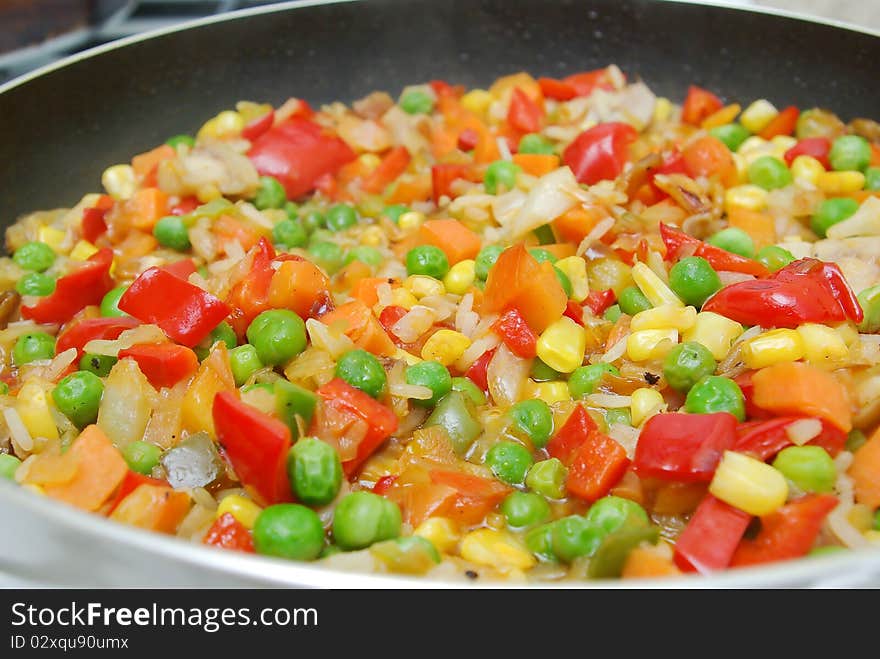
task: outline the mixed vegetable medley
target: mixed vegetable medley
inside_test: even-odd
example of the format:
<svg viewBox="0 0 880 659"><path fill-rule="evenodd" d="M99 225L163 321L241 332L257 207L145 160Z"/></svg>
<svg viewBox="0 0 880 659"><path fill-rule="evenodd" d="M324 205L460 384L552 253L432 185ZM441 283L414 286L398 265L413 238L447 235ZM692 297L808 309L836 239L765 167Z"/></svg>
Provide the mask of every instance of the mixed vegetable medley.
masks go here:
<svg viewBox="0 0 880 659"><path fill-rule="evenodd" d="M103 193L88 193L73 208L34 212L8 228L0 272L0 476L27 490L130 525L222 548L345 569L463 579L574 580L704 573L880 545L880 160L880 124L864 118L845 123L829 110L775 106L765 98L741 105L693 85L680 106L612 67L556 79L517 73L471 91L440 80L404 88L396 100L384 92L315 109L295 97L276 107L244 101L208 120L194 136L180 135L102 173Z"/></svg>

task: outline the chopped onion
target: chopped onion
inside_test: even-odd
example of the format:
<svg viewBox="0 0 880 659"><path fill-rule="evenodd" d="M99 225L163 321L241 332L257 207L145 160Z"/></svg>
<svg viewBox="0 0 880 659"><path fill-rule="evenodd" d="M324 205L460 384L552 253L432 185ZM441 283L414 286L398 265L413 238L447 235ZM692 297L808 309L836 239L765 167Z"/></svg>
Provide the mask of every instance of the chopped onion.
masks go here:
<svg viewBox="0 0 880 659"><path fill-rule="evenodd" d="M10 432L11 438L14 444L25 452L30 452L34 447L33 439L28 431L16 409L11 407L8 407L3 410L4 417Z"/></svg>
<svg viewBox="0 0 880 659"><path fill-rule="evenodd" d="M730 271L724 271L722 270L717 273L721 282L723 287L742 282L756 279L755 276L743 273Z"/></svg>
<svg viewBox="0 0 880 659"><path fill-rule="evenodd" d="M517 188L501 195L494 197L491 203L491 209L496 222L503 226L507 225L516 217L526 201L527 194Z"/></svg>
<svg viewBox="0 0 880 659"><path fill-rule="evenodd" d="M341 355L354 349L355 346L351 339L342 332L328 326L315 319L311 318L306 320L306 327L312 345L325 351L334 359L338 359Z"/></svg>
<svg viewBox="0 0 880 659"><path fill-rule="evenodd" d="M541 177L530 190L521 209L510 224L511 235L514 239L518 238L535 229L554 220L577 204L582 192L574 175L569 167L563 166Z"/></svg>
<svg viewBox="0 0 880 659"><path fill-rule="evenodd" d="M575 254L582 256L592 245L603 237L614 226L615 220L613 217L606 217L595 225L579 244Z"/></svg>
<svg viewBox="0 0 880 659"><path fill-rule="evenodd" d="M456 363L456 367L462 372L466 370L485 352L494 348L501 343L501 339L495 334L491 332L473 341Z"/></svg>
<svg viewBox="0 0 880 659"><path fill-rule="evenodd" d="M429 400L433 395L433 391L426 386L409 384L405 383L397 383L389 384L389 391L392 396L420 400Z"/></svg>
<svg viewBox="0 0 880 659"><path fill-rule="evenodd" d="M490 361L487 368L487 379L489 391L496 405L504 407L512 405L520 399L520 395L531 368L531 360L523 359L513 354L506 345L501 344Z"/></svg>
<svg viewBox="0 0 880 659"><path fill-rule="evenodd" d="M392 328L392 333L405 343L410 343L414 342L421 336L430 329L433 324L436 317L434 309L421 305L416 305L406 314L398 320Z"/></svg>
<svg viewBox="0 0 880 659"><path fill-rule="evenodd" d="M473 293L467 293L462 297L455 315L455 325L457 330L469 338L473 338L475 332L479 325L480 319L479 315L472 310L473 302Z"/></svg>
<svg viewBox="0 0 880 659"><path fill-rule="evenodd" d="M599 361L601 362L612 363L622 357L625 354L628 334L619 339L612 347L607 350L605 354L600 357Z"/></svg>
<svg viewBox="0 0 880 659"><path fill-rule="evenodd" d="M800 419L788 425L785 430L787 436L792 442L798 446L802 446L820 434L822 430L822 424L820 420L813 418L808 419Z"/></svg>
<svg viewBox="0 0 880 659"><path fill-rule="evenodd" d="M628 407L631 405L631 397L615 394L594 393L587 396L587 402L596 406L609 409Z"/></svg>
<svg viewBox="0 0 880 659"><path fill-rule="evenodd" d="M640 430L624 424L612 423L608 429L608 436L618 442L625 450L628 458L632 460L634 456L635 450L640 434Z"/></svg>
<svg viewBox="0 0 880 659"><path fill-rule="evenodd" d="M94 354L109 356L117 356L119 351L140 344L154 344L163 343L168 340L163 331L157 325L147 324L138 326L123 332L114 340L96 339L88 342L84 347L84 352Z"/></svg>

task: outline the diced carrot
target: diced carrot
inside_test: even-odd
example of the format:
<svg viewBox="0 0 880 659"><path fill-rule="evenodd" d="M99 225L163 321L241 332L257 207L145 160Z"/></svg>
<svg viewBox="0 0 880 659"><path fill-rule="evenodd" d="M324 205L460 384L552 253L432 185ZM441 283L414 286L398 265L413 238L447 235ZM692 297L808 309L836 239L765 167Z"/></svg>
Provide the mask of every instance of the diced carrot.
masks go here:
<svg viewBox="0 0 880 659"><path fill-rule="evenodd" d="M338 323L342 326L342 330L358 347L380 356L392 356L396 351L396 347L378 320L361 300L352 300L323 315L319 320L328 326Z"/></svg>
<svg viewBox="0 0 880 659"><path fill-rule="evenodd" d="M768 214L740 208L732 208L728 213L728 219L730 226L743 230L751 237L758 249L766 246L775 244L777 240L774 219Z"/></svg>
<svg viewBox="0 0 880 659"><path fill-rule="evenodd" d="M628 468L619 482L613 487L609 493L611 495L629 499L641 505L644 505L644 491L641 480L631 468Z"/></svg>
<svg viewBox="0 0 880 659"><path fill-rule="evenodd" d="M848 472L854 483L856 501L873 509L880 507L880 429L878 429L867 442L856 451L851 465Z"/></svg>
<svg viewBox="0 0 880 659"><path fill-rule="evenodd" d="M440 248L446 255L451 266L465 259L474 259L480 250L481 242L478 235L459 221L455 219L435 219L424 222L419 229L420 241L424 244L429 244Z"/></svg>
<svg viewBox="0 0 880 659"><path fill-rule="evenodd" d="M152 233L146 233L138 231L131 231L114 249L116 256L116 266L121 269L124 269L124 265L130 261L137 260L146 255L154 251L157 247L158 243Z"/></svg>
<svg viewBox="0 0 880 659"><path fill-rule="evenodd" d="M706 494L707 488L705 483L686 483L673 481L662 483L658 488L654 497L652 509L655 513L665 515L680 515L692 513L697 507Z"/></svg>
<svg viewBox="0 0 880 659"><path fill-rule="evenodd" d="M120 453L100 428L96 425L90 425L84 429L77 439L73 442L69 450L76 458L77 468L75 476L66 483L54 485L46 485L44 489L47 496L58 499L85 510L96 511L107 501L125 477L128 468Z"/></svg>
<svg viewBox="0 0 880 659"><path fill-rule="evenodd" d="M477 132L479 136L473 152L474 162L478 164L487 164L495 161L500 158L500 151L495 137L486 127L481 127L481 130Z"/></svg>
<svg viewBox="0 0 880 659"><path fill-rule="evenodd" d="M291 260L283 262L272 278L269 290L269 307L274 308L286 308L292 310L302 317L308 317L314 303L326 294L329 288L329 281L326 276L316 265L306 260Z"/></svg>
<svg viewBox="0 0 880 659"><path fill-rule="evenodd" d="M369 278L372 274L372 269L365 262L358 260L354 260L341 268L334 276L332 282L332 287L334 291L350 291L356 286L358 282L365 278Z"/></svg>
<svg viewBox="0 0 880 659"><path fill-rule="evenodd" d="M558 238L578 245L600 221L609 215L607 210L601 206L593 205L586 207L577 205L552 222L552 226Z"/></svg>
<svg viewBox="0 0 880 659"><path fill-rule="evenodd" d="M365 277L356 282L351 290L351 296L355 299L359 300L370 308L377 304L379 300L377 290L379 286L386 283L390 285L392 289L401 286L400 282L393 278L369 277Z"/></svg>
<svg viewBox="0 0 880 659"><path fill-rule="evenodd" d="M662 556L655 551L638 547L630 552L623 567L622 578L645 578L680 575L681 571L676 567L671 559Z"/></svg>
<svg viewBox="0 0 880 659"><path fill-rule="evenodd" d="M235 384L229 361L228 352L226 346L223 342L218 342L207 358L203 360L196 374L186 390L181 407L181 427L191 433L205 431L214 436L214 428L212 408L214 398L218 392L235 390Z"/></svg>
<svg viewBox="0 0 880 659"><path fill-rule="evenodd" d="M398 181L393 187L393 189L386 200L388 204L409 204L420 201L425 201L431 198L433 189L432 182L430 175L423 175L412 178Z"/></svg>
<svg viewBox="0 0 880 659"><path fill-rule="evenodd" d="M132 158L131 164L137 179L147 185L155 185L155 176L157 168L160 162L175 157L176 153L175 149L169 145L164 144L147 152L137 155Z"/></svg>
<svg viewBox="0 0 880 659"><path fill-rule="evenodd" d="M175 490L168 486L141 484L133 492L123 499L110 515L111 519L145 529L169 534L173 534L189 510L190 504L190 498L187 493Z"/></svg>
<svg viewBox="0 0 880 659"><path fill-rule="evenodd" d="M540 249L544 250L551 253L558 259L566 258L575 255L577 246L576 244L569 242L565 242L561 243L556 243L540 245Z"/></svg>
<svg viewBox="0 0 880 659"><path fill-rule="evenodd" d="M364 178L362 185L362 189L366 192L371 193L380 193L391 183L405 172L411 160L410 152L402 145L391 150L383 159L379 166Z"/></svg>
<svg viewBox="0 0 880 659"><path fill-rule="evenodd" d="M849 395L843 384L832 374L816 367L802 362L787 362L773 365L755 372L752 377L753 389L753 402L758 408L780 415L794 414L818 417L824 419L844 432L849 432L852 427L852 411Z"/></svg>
<svg viewBox="0 0 880 659"><path fill-rule="evenodd" d="M127 214L130 218L133 227L150 232L158 220L167 213L168 195L157 187L149 187L139 190L123 204L123 213Z"/></svg>
<svg viewBox="0 0 880 659"><path fill-rule="evenodd" d="M513 157L513 162L521 167L524 172L536 177L540 177L551 172L556 170L559 166L560 160L558 156L554 154L516 153Z"/></svg>
<svg viewBox="0 0 880 659"><path fill-rule="evenodd" d="M693 177L702 176L710 177L717 176L721 183L728 187L736 184L738 179L736 166L731 153L727 146L712 135L707 135L690 143L682 152L688 174Z"/></svg>
<svg viewBox="0 0 880 659"><path fill-rule="evenodd" d="M223 214L215 219L212 226L212 230L219 240L220 244L225 247L226 244L233 241L237 241L245 251L250 249L259 241L263 234L254 227L243 222L229 215Z"/></svg>

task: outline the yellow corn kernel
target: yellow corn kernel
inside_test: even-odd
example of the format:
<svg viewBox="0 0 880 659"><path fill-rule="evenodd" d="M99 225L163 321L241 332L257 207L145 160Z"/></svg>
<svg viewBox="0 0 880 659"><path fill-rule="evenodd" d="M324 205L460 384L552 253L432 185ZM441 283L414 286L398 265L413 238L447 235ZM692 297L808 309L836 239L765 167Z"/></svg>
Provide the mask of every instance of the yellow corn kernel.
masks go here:
<svg viewBox="0 0 880 659"><path fill-rule="evenodd" d="M717 111L702 121L701 128L705 130L725 125L733 122L741 110L740 104L735 103L726 106Z"/></svg>
<svg viewBox="0 0 880 659"><path fill-rule="evenodd" d="M816 186L828 195L840 195L849 194L860 190L864 187L865 181L865 176L862 172L854 171L827 171L821 173L816 180Z"/></svg>
<svg viewBox="0 0 880 659"><path fill-rule="evenodd" d="M32 437L41 437L49 439L58 439L59 435L49 406L49 402L44 389L37 381L29 380L21 387L15 402L15 408L28 431Z"/></svg>
<svg viewBox="0 0 880 659"><path fill-rule="evenodd" d="M425 275L410 275L404 282L404 288L419 299L427 296L438 295L443 295L446 291L444 283L432 277Z"/></svg>
<svg viewBox="0 0 880 659"><path fill-rule="evenodd" d="M398 219L398 224L401 229L413 229L418 227L427 219L423 213L416 211L409 211L400 215Z"/></svg>
<svg viewBox="0 0 880 659"><path fill-rule="evenodd" d="M864 532L872 529L874 520L874 514L872 509L867 505L855 502L845 517L859 532Z"/></svg>
<svg viewBox="0 0 880 659"><path fill-rule="evenodd" d="M544 330L537 343L537 356L545 363L558 372L569 373L582 365L586 346L586 332L584 328L568 317L562 317Z"/></svg>
<svg viewBox="0 0 880 659"><path fill-rule="evenodd" d="M418 299L409 291L405 288L402 287L392 288L391 299L392 305L400 306L408 310L417 304L418 304Z"/></svg>
<svg viewBox="0 0 880 659"><path fill-rule="evenodd" d="M733 153L732 156L737 172L737 181L741 184L748 184L748 165L745 158L740 153Z"/></svg>
<svg viewBox="0 0 880 659"><path fill-rule="evenodd" d="M487 91L483 89L473 89L462 97L460 102L464 108L476 114L484 114L493 100L492 95Z"/></svg>
<svg viewBox="0 0 880 659"><path fill-rule="evenodd" d="M373 153L363 153L358 157L358 161L361 166L366 172L370 172L376 169L381 162L381 158L377 155Z"/></svg>
<svg viewBox="0 0 880 659"><path fill-rule="evenodd" d="M63 251L62 246L64 244L67 234L63 231L53 227L47 226L40 226L38 233L38 240L50 246L54 251L59 252Z"/></svg>
<svg viewBox="0 0 880 659"><path fill-rule="evenodd" d="M571 399L570 391L566 382L559 381L537 382L528 378L523 389L523 396L527 399L539 399L550 405L558 402L567 401Z"/></svg>
<svg viewBox="0 0 880 659"><path fill-rule="evenodd" d="M840 323L840 324L832 328L843 341L846 346L850 346L859 341L859 334L857 326L851 321Z"/></svg>
<svg viewBox="0 0 880 659"><path fill-rule="evenodd" d="M372 225L364 229L361 235L360 240L361 244L369 246L377 247L385 244L385 239L383 230L378 226Z"/></svg>
<svg viewBox="0 0 880 659"><path fill-rule="evenodd" d="M513 568L528 569L534 566L536 562L534 556L521 545L518 540L507 532L492 529L482 528L470 532L462 539L461 548L461 557L475 564L489 566L501 570Z"/></svg>
<svg viewBox="0 0 880 659"><path fill-rule="evenodd" d="M415 355L403 350L404 349L397 348L397 349L393 356L398 359L402 360L408 365L413 365L422 362L423 360Z"/></svg>
<svg viewBox="0 0 880 659"><path fill-rule="evenodd" d="M769 140L772 146L771 154L783 161L785 153L797 144L797 139L788 135L778 135Z"/></svg>
<svg viewBox="0 0 880 659"><path fill-rule="evenodd" d="M637 427L650 417L664 409L667 404L658 390L646 387L637 389L631 395L631 402L630 406L631 418L633 426Z"/></svg>
<svg viewBox="0 0 880 659"><path fill-rule="evenodd" d="M198 139L207 138L219 139L236 136L241 132L245 124L244 120L240 113L230 110L221 112L213 118L207 121L199 130L197 136Z"/></svg>
<svg viewBox="0 0 880 659"><path fill-rule="evenodd" d="M127 164L119 164L106 168L102 174L101 179L102 184L108 194L115 199L120 200L129 199L134 193L136 189L136 180L133 168Z"/></svg>
<svg viewBox="0 0 880 659"><path fill-rule="evenodd" d="M653 117L653 121L657 123L665 122L671 116L672 108L673 107L671 101L665 97L658 97L655 102Z"/></svg>
<svg viewBox="0 0 880 659"><path fill-rule="evenodd" d="M696 317L694 325L683 333L683 341L696 341L708 349L716 360L721 361L728 353L733 343L744 331L740 324L721 315L711 312L699 312Z"/></svg>
<svg viewBox="0 0 880 659"><path fill-rule="evenodd" d="M457 295L464 295L473 284L475 277L475 261L471 259L467 259L459 262L452 266L443 280L443 284L448 292Z"/></svg>
<svg viewBox="0 0 880 659"><path fill-rule="evenodd" d="M568 277L572 285L572 294L571 299L579 303L584 301L590 293L585 260L578 256L570 256L557 261L554 265Z"/></svg>
<svg viewBox="0 0 880 659"><path fill-rule="evenodd" d="M424 538L430 541L440 552L449 553L455 548L460 539L460 532L456 523L450 519L443 517L430 517L425 520L414 530L413 534Z"/></svg>
<svg viewBox="0 0 880 659"><path fill-rule="evenodd" d="M253 528L257 518L263 509L251 500L239 495L230 495L223 498L219 503L216 512L216 518L220 517L226 513L230 513L234 518L244 526L249 529Z"/></svg>
<svg viewBox="0 0 880 659"><path fill-rule="evenodd" d="M632 268L632 277L638 287L653 306L658 306L666 304L680 307L684 306L683 302L679 299L666 283L657 276L650 267L643 263L636 263Z"/></svg>
<svg viewBox="0 0 880 659"><path fill-rule="evenodd" d="M710 493L723 501L752 515L759 516L771 513L784 504L788 495L788 487L785 477L770 465L749 456L731 451L725 451L722 459L717 468L709 488Z"/></svg>
<svg viewBox="0 0 880 659"><path fill-rule="evenodd" d="M441 329L436 332L427 340L422 349L421 356L424 360L433 360L447 366L458 360L471 343L470 339L462 333L448 329Z"/></svg>
<svg viewBox="0 0 880 659"><path fill-rule="evenodd" d="M779 113L775 106L766 99L760 99L755 101L747 107L740 117L740 123L748 130L753 133L758 133L766 127Z"/></svg>
<svg viewBox="0 0 880 659"><path fill-rule="evenodd" d="M671 329L650 329L633 332L628 336L626 347L628 356L631 360L639 362L663 358L678 342L678 330Z"/></svg>
<svg viewBox="0 0 880 659"><path fill-rule="evenodd" d="M804 356L806 360L816 365L832 364L849 356L849 351L846 343L842 336L832 328L817 323L804 323L796 329L802 340Z"/></svg>
<svg viewBox="0 0 880 659"><path fill-rule="evenodd" d="M85 240L79 240L71 251L69 257L74 260L84 261L99 251L97 247L91 243Z"/></svg>
<svg viewBox="0 0 880 659"><path fill-rule="evenodd" d="M742 346L742 359L748 368L757 369L783 362L796 361L804 357L804 343L802 337L796 330L788 329L777 329L766 332L744 342Z"/></svg>
<svg viewBox="0 0 880 659"><path fill-rule="evenodd" d="M816 185L818 177L826 171L820 161L813 157L806 155L799 155L793 160L790 168L793 176L796 180L801 180Z"/></svg>
<svg viewBox="0 0 880 659"><path fill-rule="evenodd" d="M768 199L768 193L765 189L753 184L745 184L732 187L726 190L724 200L725 210L729 213L734 209L741 209L759 212L763 210L767 207Z"/></svg>
<svg viewBox="0 0 880 659"><path fill-rule="evenodd" d="M661 305L637 313L631 318L630 331L675 329L681 332L688 330L693 326L696 320L697 312L695 308L691 306L683 307L671 305Z"/></svg>
<svg viewBox="0 0 880 659"><path fill-rule="evenodd" d="M874 546L880 547L880 531L876 530L867 530L863 535L870 544Z"/></svg>
<svg viewBox="0 0 880 659"><path fill-rule="evenodd" d="M743 141L743 142L737 150L737 153L743 156L749 156L758 153L762 155L768 154L770 150L770 143L766 140L756 135L754 135Z"/></svg>

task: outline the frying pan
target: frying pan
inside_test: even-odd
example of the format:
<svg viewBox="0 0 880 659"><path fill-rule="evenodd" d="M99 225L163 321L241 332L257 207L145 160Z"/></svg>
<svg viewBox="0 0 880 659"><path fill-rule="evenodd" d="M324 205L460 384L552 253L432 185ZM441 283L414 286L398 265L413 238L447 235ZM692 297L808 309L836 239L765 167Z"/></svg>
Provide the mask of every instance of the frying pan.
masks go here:
<svg viewBox="0 0 880 659"><path fill-rule="evenodd" d="M98 189L101 170L164 141L168 136L196 129L206 118L242 99L279 103L293 94L317 104L337 99L351 101L375 89L399 90L406 84L438 78L468 85L485 85L501 75L520 70L553 77L616 63L631 76L643 77L657 93L681 100L689 83L703 85L731 99L770 98L783 105L828 106L847 118L880 116L880 88L876 83L876 64L880 59L880 34L778 13L745 11L728 7L652 0L375 0L355 2L320 2L277 5L206 20L101 47L0 87L0 221L6 226L30 210L74 205L84 192ZM0 571L14 576L18 583L67 585L407 587L439 584L419 580L331 571L317 566L224 552L117 525L0 482ZM880 552L864 551L731 572L708 578L684 577L661 584L695 587L880 585ZM658 582L597 583L601 585L658 586Z"/></svg>

